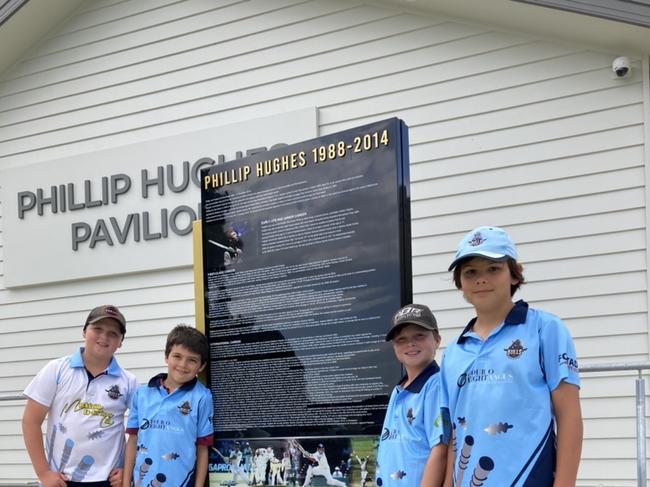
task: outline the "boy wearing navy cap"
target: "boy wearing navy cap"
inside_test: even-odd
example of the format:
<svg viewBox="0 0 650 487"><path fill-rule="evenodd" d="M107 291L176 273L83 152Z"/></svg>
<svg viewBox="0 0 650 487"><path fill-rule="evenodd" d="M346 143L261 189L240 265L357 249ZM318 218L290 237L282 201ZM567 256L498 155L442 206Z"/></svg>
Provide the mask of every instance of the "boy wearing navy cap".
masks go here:
<svg viewBox="0 0 650 487"><path fill-rule="evenodd" d="M138 385L135 376L120 367L113 355L122 344L126 330L124 317L117 307L110 305L95 307L89 314L83 328L84 345L73 354L50 362L37 374L24 391L27 401L22 421L23 437L34 469L43 487L109 487L120 487L122 480L122 465L124 449L124 414ZM41 426L47 415L46 447L43 442Z"/></svg>
<svg viewBox="0 0 650 487"><path fill-rule="evenodd" d="M441 374L444 406L448 406L453 428L445 486L463 487L486 484L504 486L564 487L575 486L582 442L582 423L579 400L578 364L572 339L564 323L554 315L531 308L523 300L513 302L512 297L524 280L523 267L518 262L514 243L505 231L497 227L479 227L467 234L459 243L455 257L449 268L456 286L473 307L476 314L456 340L446 348Z"/></svg>
<svg viewBox="0 0 650 487"><path fill-rule="evenodd" d="M441 341L435 317L427 306L419 304L410 304L399 310L392 319L392 325L386 336L386 341L392 341L396 358L404 367L406 374L392 392L383 425L377 457L376 483L378 487L419 487L421 483L429 487L438 487L442 484L445 474L449 421L440 406L440 395L439 368L435 360L435 354Z"/></svg>

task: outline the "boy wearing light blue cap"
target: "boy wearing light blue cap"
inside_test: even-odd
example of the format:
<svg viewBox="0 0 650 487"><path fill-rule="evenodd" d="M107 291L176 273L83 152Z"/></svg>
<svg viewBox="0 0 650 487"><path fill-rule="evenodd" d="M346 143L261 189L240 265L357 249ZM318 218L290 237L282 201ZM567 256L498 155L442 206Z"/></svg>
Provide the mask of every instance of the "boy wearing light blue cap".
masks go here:
<svg viewBox="0 0 650 487"><path fill-rule="evenodd" d="M452 424L452 437L445 486L506 485L516 487L552 487L575 486L582 442L582 423L579 400L578 364L572 339L564 323L556 316L531 308L522 300L513 303L512 297L524 280L523 268L518 262L514 243L505 231L497 227L479 227L467 234L461 241L449 270L453 270L454 283L477 313L457 339L450 344L445 353L441 373L443 404L449 408Z"/></svg>

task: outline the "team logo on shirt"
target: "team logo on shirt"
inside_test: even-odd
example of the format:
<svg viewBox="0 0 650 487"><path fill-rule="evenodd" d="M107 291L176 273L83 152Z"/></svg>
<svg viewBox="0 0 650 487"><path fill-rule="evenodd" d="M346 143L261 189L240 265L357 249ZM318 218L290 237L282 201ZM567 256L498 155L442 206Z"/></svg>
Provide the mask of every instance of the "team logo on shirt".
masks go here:
<svg viewBox="0 0 650 487"><path fill-rule="evenodd" d="M470 241L468 242L470 246L476 247L477 246L481 245L485 240L480 232L475 232Z"/></svg>
<svg viewBox="0 0 650 487"><path fill-rule="evenodd" d="M409 408L406 416L409 424L413 424L412 423L415 418L415 417L413 414L413 409L411 408Z"/></svg>
<svg viewBox="0 0 650 487"><path fill-rule="evenodd" d="M111 426L114 424L113 413L105 409L103 405L80 401L82 400L77 399L70 403L66 403L64 406L61 414L67 414L71 411L74 413L79 413L85 416L100 416L100 427L106 428Z"/></svg>
<svg viewBox="0 0 650 487"><path fill-rule="evenodd" d="M510 346L504 349L508 358L513 359L518 359L523 353L523 352L527 350L523 345L519 339L515 339Z"/></svg>
<svg viewBox="0 0 650 487"><path fill-rule="evenodd" d="M468 384L477 383L499 384L512 383L514 379L513 375L505 372L500 372L490 368L491 369L476 368L478 369L472 369L464 373L460 374L457 380L457 386L461 388Z"/></svg>
<svg viewBox="0 0 650 487"><path fill-rule="evenodd" d="M192 411L192 409L188 401L186 401L180 406L178 406L180 413L186 416Z"/></svg>
<svg viewBox="0 0 650 487"><path fill-rule="evenodd" d="M381 441L388 440L392 440L399 439L400 435L398 430L391 431L390 429L386 428L384 428L382 432L381 439Z"/></svg>
<svg viewBox="0 0 650 487"><path fill-rule="evenodd" d="M578 373L579 369L578 362L576 358L570 357L566 352L558 355L558 361L559 365L566 365L570 372Z"/></svg>
<svg viewBox="0 0 650 487"><path fill-rule="evenodd" d="M178 426L173 425L170 420L158 419L153 419L143 418L142 422L139 429L143 430L148 429L152 429L168 431L181 432L182 428Z"/></svg>
<svg viewBox="0 0 650 487"><path fill-rule="evenodd" d="M119 398L123 395L120 390L118 385L114 385L109 388L109 389L105 390L110 398L114 400L120 399Z"/></svg>

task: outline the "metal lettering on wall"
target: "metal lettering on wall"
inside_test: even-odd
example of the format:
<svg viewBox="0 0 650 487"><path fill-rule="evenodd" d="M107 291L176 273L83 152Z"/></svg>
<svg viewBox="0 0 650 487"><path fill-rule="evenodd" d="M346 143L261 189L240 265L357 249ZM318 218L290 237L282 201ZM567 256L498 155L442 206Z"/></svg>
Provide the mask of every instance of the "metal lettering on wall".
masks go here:
<svg viewBox="0 0 650 487"><path fill-rule="evenodd" d="M390 391L402 373L384 339L390 317L411 295L407 127L395 118L250 157L202 172L203 253L206 325L211 345L210 383L215 403L215 426L218 438L374 435L379 431Z"/></svg>
<svg viewBox="0 0 650 487"><path fill-rule="evenodd" d="M317 134L316 111L312 108L173 136L37 164L6 169L1 174L0 200L3 207L4 283L8 287L192 265L192 244L187 235L191 233L192 223L200 214L199 173L203 168L282 146Z"/></svg>

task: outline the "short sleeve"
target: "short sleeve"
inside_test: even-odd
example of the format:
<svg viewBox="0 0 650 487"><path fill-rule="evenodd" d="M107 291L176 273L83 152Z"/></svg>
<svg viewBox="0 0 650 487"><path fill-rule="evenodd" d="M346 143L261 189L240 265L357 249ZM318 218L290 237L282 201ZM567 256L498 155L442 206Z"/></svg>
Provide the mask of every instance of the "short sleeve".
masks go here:
<svg viewBox="0 0 650 487"><path fill-rule="evenodd" d="M199 402L197 436L198 438L209 436L213 434L213 426L212 422L213 418L213 407L212 396L209 390L206 389Z"/></svg>
<svg viewBox="0 0 650 487"><path fill-rule="evenodd" d="M447 386L446 372L445 363L445 358L449 355L450 351L450 347L453 343L446 348L441 364L441 369L439 373L440 377L440 391L439 395L441 408L449 409L449 392Z"/></svg>
<svg viewBox="0 0 650 487"><path fill-rule="evenodd" d="M127 403L131 408L131 404L134 396L139 386L137 379L134 374L129 374L128 388L127 397Z"/></svg>
<svg viewBox="0 0 650 487"><path fill-rule="evenodd" d="M50 407L56 395L58 384L58 377L61 360L53 360L41 369L24 390L24 395L31 399L48 408Z"/></svg>
<svg viewBox="0 0 650 487"><path fill-rule="evenodd" d="M140 389L138 388L133 392L132 397L130 404L128 418L126 428L128 430L135 430L139 429L139 425L138 406L138 401L140 393Z"/></svg>
<svg viewBox="0 0 650 487"><path fill-rule="evenodd" d="M566 325L558 318L552 315L548 315L548 319L544 320L539 330L540 340L541 365L545 374L547 384L551 392L559 386L562 381L578 386L580 386L578 363L574 343Z"/></svg>
<svg viewBox="0 0 650 487"><path fill-rule="evenodd" d="M429 448L433 448L441 442L447 444L449 436L448 432L450 426L448 414L443 413L446 409L443 409L441 405L441 374L439 373L431 377L426 386L425 395L423 399L424 423L425 433Z"/></svg>

